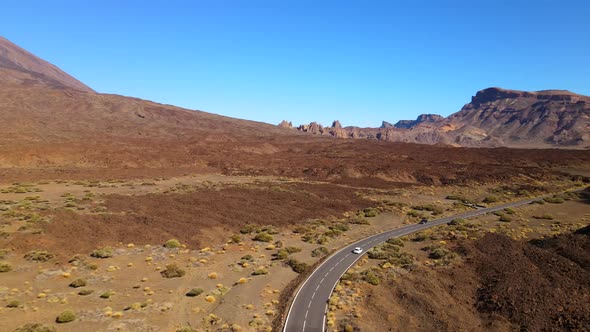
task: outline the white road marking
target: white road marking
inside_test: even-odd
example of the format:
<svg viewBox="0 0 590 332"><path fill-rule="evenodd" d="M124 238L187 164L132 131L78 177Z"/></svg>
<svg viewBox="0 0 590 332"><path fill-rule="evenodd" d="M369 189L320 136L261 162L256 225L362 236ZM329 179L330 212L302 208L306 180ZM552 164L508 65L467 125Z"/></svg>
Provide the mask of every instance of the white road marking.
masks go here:
<svg viewBox="0 0 590 332"><path fill-rule="evenodd" d="M426 225L413 225L403 229L399 229L389 232L380 234L380 236L376 238L368 238L372 241L363 241L355 243L356 246L362 246L376 242L383 242L390 238L403 236L417 231L435 226L446 224L454 218L468 218L509 207L524 205L529 203L534 200L530 200L522 201L483 209L467 213L456 215L452 217L443 218L429 223ZM306 283L313 275L312 273L297 292L288 312L285 325L282 332L285 332L289 321L289 317L293 308L294 304L297 300L297 296ZM309 302L308 308L305 314L305 319L303 325L303 330L305 330L306 325L306 321L312 301ZM352 254L349 253L330 269L331 271L346 258ZM348 246L339 250L335 255L344 250L352 250ZM325 280L329 273L329 272L321 279L320 284ZM324 311L324 317L323 326L325 327L326 314ZM321 266L329 261L328 259L319 266ZM311 299L313 299L316 292L314 292ZM316 290L318 290L320 285L317 285ZM346 268L348 269L354 262Z"/></svg>

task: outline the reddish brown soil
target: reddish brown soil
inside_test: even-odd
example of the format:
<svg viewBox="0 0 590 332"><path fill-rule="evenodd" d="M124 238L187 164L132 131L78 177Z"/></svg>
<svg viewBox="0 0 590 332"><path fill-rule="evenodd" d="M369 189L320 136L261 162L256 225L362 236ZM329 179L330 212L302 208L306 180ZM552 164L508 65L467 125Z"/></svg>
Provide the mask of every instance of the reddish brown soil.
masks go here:
<svg viewBox="0 0 590 332"><path fill-rule="evenodd" d="M590 226L575 233L537 242L533 244L516 242L506 237L497 235L487 235L467 250L481 279L482 285L477 291L477 309L483 313L504 316L523 330L588 330L590 326L590 253Z"/></svg>
<svg viewBox="0 0 590 332"><path fill-rule="evenodd" d="M555 176L558 168L569 167L586 168L590 163L590 151L491 149L471 149L366 140L340 140L335 138L310 136L296 131L258 122L234 119L128 97L17 85L0 86L0 183L49 179L96 179L171 176L197 172L213 172L231 174L288 176L364 186L382 187L397 186L400 182L429 184L461 184L477 182L498 182L519 177L547 180Z"/></svg>
<svg viewBox="0 0 590 332"><path fill-rule="evenodd" d="M218 190L206 189L188 193L152 194L137 196L111 195L106 197L106 203L109 213L98 215L86 215L63 211L56 214L52 222L44 226L45 234L39 235L17 234L8 245L25 250L40 248L63 254L63 258L69 258L72 254L89 252L100 246L113 245L118 243L153 244L163 243L170 238L177 238L191 247L196 248L226 240L229 233L236 232L248 223L262 225L288 226L303 222L310 218L319 218L339 215L347 211L352 211L370 206L372 202L354 196L355 190L327 185L296 184L298 185L264 185L253 187L229 187Z"/></svg>
<svg viewBox="0 0 590 332"><path fill-rule="evenodd" d="M432 331L495 330L552 331L587 331L590 327L590 226L575 233L544 240L528 242L519 242L502 235L489 233L477 241L466 241L458 249L463 255L466 263L448 268L431 268L421 267L397 279L376 287L367 285L363 286L365 293L362 306L363 321L368 322L369 327L381 331L400 331L409 330Z"/></svg>

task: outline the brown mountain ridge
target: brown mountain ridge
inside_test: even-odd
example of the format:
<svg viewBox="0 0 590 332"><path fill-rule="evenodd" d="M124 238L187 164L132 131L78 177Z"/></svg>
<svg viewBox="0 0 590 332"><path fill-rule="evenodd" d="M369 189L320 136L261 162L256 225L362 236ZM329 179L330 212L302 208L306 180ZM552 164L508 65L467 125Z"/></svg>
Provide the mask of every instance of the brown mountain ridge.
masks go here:
<svg viewBox="0 0 590 332"><path fill-rule="evenodd" d="M57 88L67 88L85 92L94 92L92 89L52 64L35 56L6 39L0 36L0 84L16 84L48 87Z"/></svg>
<svg viewBox="0 0 590 332"><path fill-rule="evenodd" d="M586 149L590 147L590 97L576 94L565 90L547 90L532 92L509 90L494 87L479 91L460 111L446 118L435 114L422 114L415 120L402 120L393 125L385 120L380 128L368 128L332 126L326 127L314 122L307 125L300 125L297 130L308 133L345 138L363 138L390 141L429 144L443 144L468 147L483 147L562 148ZM283 122L282 127L289 127L287 122Z"/></svg>
<svg viewBox="0 0 590 332"><path fill-rule="evenodd" d="M0 72L0 182L29 181L36 179L59 179L64 177L80 179L161 176L206 172L240 175L268 175L307 178L317 180L366 185L387 186L394 182L417 183L460 183L474 178L492 180L519 173L515 167L541 178L548 174L540 165L587 162L590 155L571 151L548 151L541 154L531 150L499 150L461 149L445 146L431 146L392 142L386 135L398 135L399 128L391 128L375 134L383 140L337 140L319 135L310 135L264 123L238 119L117 95L96 93L75 84L71 77L50 64L12 45L12 51L0 52L0 63L6 64ZM422 123L407 131L417 133L412 142L441 141L426 129L418 129L426 126L435 127L439 124ZM334 121L332 129L337 137L348 137L348 129ZM365 134L358 128L358 138ZM316 124L312 130L324 128Z"/></svg>

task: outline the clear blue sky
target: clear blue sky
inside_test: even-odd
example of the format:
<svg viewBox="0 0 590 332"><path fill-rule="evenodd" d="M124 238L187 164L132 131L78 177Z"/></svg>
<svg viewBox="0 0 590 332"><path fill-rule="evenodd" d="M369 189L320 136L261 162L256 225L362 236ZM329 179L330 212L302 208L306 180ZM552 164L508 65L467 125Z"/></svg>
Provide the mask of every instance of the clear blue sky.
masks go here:
<svg viewBox="0 0 590 332"><path fill-rule="evenodd" d="M274 123L286 118L297 124L315 120L327 124L337 118L345 125L377 126L384 120L412 119L421 113L450 114L459 110L477 90L492 86L524 90L563 89L590 95L590 1L476 1L374 1L268 0L154 1L103 0L99 1L4 1L0 13L0 34L35 54L57 65L99 92L122 94L219 114Z"/></svg>

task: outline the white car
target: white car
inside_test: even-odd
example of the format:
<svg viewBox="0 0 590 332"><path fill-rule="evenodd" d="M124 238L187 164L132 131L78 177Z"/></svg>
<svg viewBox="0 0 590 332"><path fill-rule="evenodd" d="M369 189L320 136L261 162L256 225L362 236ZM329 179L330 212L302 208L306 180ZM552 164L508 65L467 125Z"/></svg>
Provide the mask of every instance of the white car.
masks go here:
<svg viewBox="0 0 590 332"><path fill-rule="evenodd" d="M363 251L363 249L359 247L356 247L352 252L355 254L361 254Z"/></svg>

